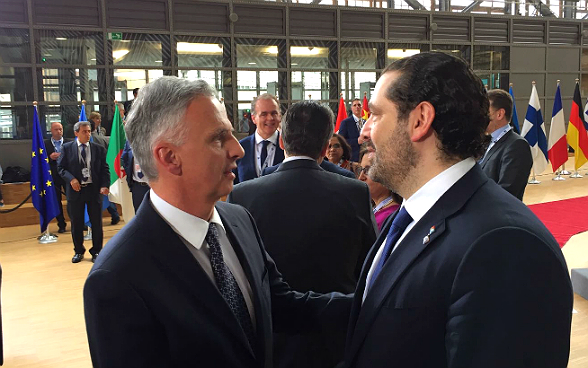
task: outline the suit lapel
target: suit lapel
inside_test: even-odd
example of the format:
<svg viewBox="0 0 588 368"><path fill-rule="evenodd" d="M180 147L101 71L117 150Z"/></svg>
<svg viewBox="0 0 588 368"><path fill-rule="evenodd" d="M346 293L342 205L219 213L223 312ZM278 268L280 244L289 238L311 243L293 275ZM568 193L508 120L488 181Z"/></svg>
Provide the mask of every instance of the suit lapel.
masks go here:
<svg viewBox="0 0 588 368"><path fill-rule="evenodd" d="M248 144L249 151L246 155L248 154L249 158L247 163L248 171L250 171L253 178L257 177L256 168L256 155L255 138L255 134L252 135L248 137L250 137Z"/></svg>
<svg viewBox="0 0 588 368"><path fill-rule="evenodd" d="M462 208L467 201L479 187L488 180L481 171L479 164L475 166L450 188L409 232L394 251L384 266L380 274L373 284L362 305L356 306L357 303L361 303L361 296L355 299L353 311L358 311L357 321L353 330L350 326L350 331L354 335L349 339L348 352L351 357L357 352L386 298L394 288L398 282L424 250L435 246L439 238L445 231L446 219ZM371 262L365 264L360 281L361 288L357 290L361 295L365 286L367 274L377 251L375 246L371 251L368 258ZM386 232L382 231L383 237L387 233L392 220L392 215L386 224ZM381 245L383 239L381 235L377 242Z"/></svg>
<svg viewBox="0 0 588 368"><path fill-rule="evenodd" d="M151 250L154 254L154 261L161 264L168 272L176 276L179 282L184 284L184 288L192 295L199 305L205 306L214 318L214 323L223 326L238 340L242 343L243 348L253 354L246 337L237 319L214 284L195 258L181 239L153 208L147 195L137 215L137 221L145 221L149 224L146 228L155 230L150 233L150 238L144 242L151 246Z"/></svg>
<svg viewBox="0 0 588 368"><path fill-rule="evenodd" d="M496 142L488 152L481 165L482 169L491 159L502 147L508 139L508 135L512 134L512 130L508 132Z"/></svg>

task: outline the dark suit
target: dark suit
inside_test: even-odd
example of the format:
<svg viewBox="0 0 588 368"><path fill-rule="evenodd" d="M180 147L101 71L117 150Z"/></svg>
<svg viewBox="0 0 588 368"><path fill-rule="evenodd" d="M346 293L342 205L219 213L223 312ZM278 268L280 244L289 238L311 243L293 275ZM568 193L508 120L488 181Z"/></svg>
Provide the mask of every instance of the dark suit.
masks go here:
<svg viewBox="0 0 588 368"><path fill-rule="evenodd" d="M121 163L125 171L126 175L126 179L130 190L132 195L132 199L135 212L137 211L144 198L146 193L150 190L148 183L138 182L133 179L134 167L134 157L132 149L128 141L126 141L121 158Z"/></svg>
<svg viewBox="0 0 588 368"><path fill-rule="evenodd" d="M91 255L98 254L102 248L103 237L102 222L102 195L99 188L110 186L110 177L109 168L106 162L106 150L101 144L89 143L89 150L91 151L90 164L92 183L78 191L72 190L71 181L75 178L82 184L82 166L76 140L63 145L61 155L58 161L58 170L60 175L66 183L66 195L68 202L68 211L72 225L72 236L75 254L84 254L85 250L83 243L84 209L86 205L92 227L92 240L93 246L90 250Z"/></svg>
<svg viewBox="0 0 588 368"><path fill-rule="evenodd" d="M376 238L376 227L372 212L368 187L364 183L327 172L319 167L316 161L300 159L282 163L274 174L237 185L229 195L228 202L242 205L250 211L257 225L267 250L290 285L297 290L322 292L335 291L350 293L354 291L364 259ZM339 335L322 335L286 337L276 336L276 367L324 367L333 366L343 358L345 333L343 328Z"/></svg>
<svg viewBox="0 0 588 368"><path fill-rule="evenodd" d="M156 212L147 195L134 219L110 240L89 275L84 288L85 317L93 365L98 368L109 367L272 367L272 328L294 331L329 327L329 323L337 323L349 313L351 298L336 294L321 296L312 293L302 294L293 292L282 279L273 262L265 251L252 218L243 208L218 201L216 207L227 232L227 236L237 255L251 287L255 314L256 344L251 348L237 319L216 287L180 238L160 215Z"/></svg>
<svg viewBox="0 0 588 368"><path fill-rule="evenodd" d="M236 183L247 181L258 177L256 169L256 157L255 134L248 136L239 141L244 150L244 157L238 160L237 161L238 168L233 171L236 177L234 181ZM273 162L269 163L268 167L281 163L284 158L284 152L279 145L279 132L278 134L278 140L275 149L275 153Z"/></svg>
<svg viewBox="0 0 588 368"><path fill-rule="evenodd" d="M348 170L342 168L324 159L319 166L326 171L338 174L353 179L357 179L354 173ZM264 176L275 172L279 168L280 164L265 168L262 172L262 176Z"/></svg>
<svg viewBox="0 0 588 368"><path fill-rule="evenodd" d="M340 129L339 129L338 133L345 138L351 147L352 152L350 161L359 162L359 145L358 140L360 132L358 129L356 121L354 119L353 114L347 118L341 121Z"/></svg>
<svg viewBox="0 0 588 368"><path fill-rule="evenodd" d="M57 196L57 200L59 207L60 212L57 218L58 226L61 230L66 228L66 223L63 212L62 199L62 192L64 193L66 190L66 184L63 180L59 174L57 167L57 161L50 158L51 154L55 153L55 148L53 144L51 139L46 139L44 142L47 155L49 158L49 163L54 184L55 192ZM63 141L61 149L62 149L64 144L72 140L68 138L63 138Z"/></svg>
<svg viewBox="0 0 588 368"><path fill-rule="evenodd" d="M573 296L565 260L553 236L522 202L516 200L483 174L476 164L471 170L446 192L407 234L390 257L362 303L367 274L376 253L387 234L396 213L385 224L382 233L367 257L356 293L350 321L346 352L346 367L429 367L433 368L538 367L553 368L566 367L568 359ZM427 241L426 237L434 225L434 230Z"/></svg>
<svg viewBox="0 0 588 368"><path fill-rule="evenodd" d="M487 153L480 164L482 169L487 176L520 200L522 200L524 193L533 164L533 160L529 144L525 139L512 130L510 130L497 142L491 148Z"/></svg>
<svg viewBox="0 0 588 368"><path fill-rule="evenodd" d="M134 99L126 101L123 104L125 111L125 116L128 116L128 114L130 111L134 102Z"/></svg>

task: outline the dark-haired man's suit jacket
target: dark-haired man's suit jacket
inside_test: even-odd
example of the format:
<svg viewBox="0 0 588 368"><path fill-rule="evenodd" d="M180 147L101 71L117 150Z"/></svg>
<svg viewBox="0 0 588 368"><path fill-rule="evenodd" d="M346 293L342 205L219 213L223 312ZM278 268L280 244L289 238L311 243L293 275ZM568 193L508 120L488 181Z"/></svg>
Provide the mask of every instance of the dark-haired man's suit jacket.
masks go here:
<svg viewBox="0 0 588 368"><path fill-rule="evenodd" d="M57 160L54 160L49 157L51 154L55 153L55 148L52 142L51 138L44 140L46 152L49 159L49 163L56 193L58 199L58 203L60 211L59 215L56 217L58 222L59 227L65 229L66 224L63 212L62 199L62 190L65 194L66 188L66 184L59 174L57 167ZM63 150L63 145L72 140L68 138L63 138L63 142L61 148Z"/></svg>
<svg viewBox="0 0 588 368"><path fill-rule="evenodd" d="M167 222L153 208L148 193L133 220L109 241L91 271L84 287L84 301L87 333L94 367L249 367L272 368L272 330L296 331L331 327L329 323L344 323L350 309L351 298L340 294L319 295L311 293L303 294L293 292L283 280L274 263L265 251L252 217L242 207L220 202L216 206L227 233L228 238L238 257L251 288L255 315L256 345L251 347L237 319L221 294L185 244Z"/></svg>
<svg viewBox="0 0 588 368"><path fill-rule="evenodd" d="M242 205L249 210L255 220L267 250L286 280L295 290L324 292L335 291L350 293L354 291L365 256L375 241L377 228L373 217L368 186L356 179L350 179L325 171L314 160L298 159L282 163L273 174L236 185L228 198L228 202ZM341 333L333 335L317 334L313 336L276 337L276 367L332 367L343 358L346 325L342 326Z"/></svg>
<svg viewBox="0 0 588 368"><path fill-rule="evenodd" d="M237 160L238 167L233 171L236 177L234 181L235 184L259 177L256 170L256 157L255 134L248 136L239 141L245 152L243 158ZM279 145L279 132L278 135L278 143L275 148L274 160L267 166L269 167L281 163L284 159L284 151Z"/></svg>
<svg viewBox="0 0 588 368"><path fill-rule="evenodd" d="M476 164L471 170L446 192L408 233L391 255L362 303L367 274L377 251L387 234L395 214L387 222L366 260L356 292L350 320L345 363L346 367L377 368L381 367L480 368L510 367L563 368L568 363L573 295L566 264L557 242L545 227L522 202L517 201L482 173Z"/></svg>
<svg viewBox="0 0 588 368"><path fill-rule="evenodd" d="M490 149L480 164L482 169L487 176L498 184L507 191L522 201L525 189L528 182L530 172L533 164L533 160L529 144L525 139L512 130L510 130L497 142Z"/></svg>
<svg viewBox="0 0 588 368"><path fill-rule="evenodd" d="M355 162L359 162L359 145L358 140L360 133L357 127L357 124L355 120L353 114L347 118L341 121L340 129L338 133L346 139L348 143L351 147L351 161Z"/></svg>
<svg viewBox="0 0 588 368"><path fill-rule="evenodd" d="M326 171L338 174L353 179L357 179L354 173L348 170L342 168L324 159L319 166ZM262 172L262 176L264 176L275 172L279 168L280 164L265 168Z"/></svg>

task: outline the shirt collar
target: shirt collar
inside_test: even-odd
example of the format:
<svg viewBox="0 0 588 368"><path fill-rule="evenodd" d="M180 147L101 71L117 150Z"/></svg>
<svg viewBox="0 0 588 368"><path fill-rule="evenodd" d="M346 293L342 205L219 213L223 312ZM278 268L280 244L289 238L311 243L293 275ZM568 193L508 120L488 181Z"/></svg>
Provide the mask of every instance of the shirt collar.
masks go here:
<svg viewBox="0 0 588 368"><path fill-rule="evenodd" d="M53 143L58 142L63 142L63 137L62 137L58 140L56 140L51 137L51 140Z"/></svg>
<svg viewBox="0 0 588 368"><path fill-rule="evenodd" d="M292 156L284 159L283 162L284 163L291 161L298 160L307 160L316 161L316 160L308 156Z"/></svg>
<svg viewBox="0 0 588 368"><path fill-rule="evenodd" d="M76 138L77 145L78 147L82 145L82 143L77 139ZM86 147L89 147L89 143L91 142L87 142L86 145Z"/></svg>
<svg viewBox="0 0 588 368"><path fill-rule="evenodd" d="M277 130L273 133L274 134L267 139L267 140L277 146L278 136L278 130ZM257 131L256 129L255 136L255 141L256 145L265 140L263 137L261 137Z"/></svg>
<svg viewBox="0 0 588 368"><path fill-rule="evenodd" d="M429 181L409 198L405 200L402 204L416 223L426 214L441 197L448 190L472 168L477 162L472 158L468 158L455 164L442 172Z"/></svg>
<svg viewBox="0 0 588 368"><path fill-rule="evenodd" d="M210 222L183 211L173 206L161 198L151 188L150 193L150 199L154 208L160 215L172 228L180 236L197 249L200 250L204 241L208 231L209 223L216 223L219 227L219 231L225 231L221 218L215 207L210 221Z"/></svg>
<svg viewBox="0 0 588 368"><path fill-rule="evenodd" d="M353 114L352 115L352 116L355 122L358 122L360 118L359 118Z"/></svg>
<svg viewBox="0 0 588 368"><path fill-rule="evenodd" d="M491 133L492 141L493 142L497 142L501 134L510 129L510 125L508 124L507 124L502 127L498 128L498 129Z"/></svg>

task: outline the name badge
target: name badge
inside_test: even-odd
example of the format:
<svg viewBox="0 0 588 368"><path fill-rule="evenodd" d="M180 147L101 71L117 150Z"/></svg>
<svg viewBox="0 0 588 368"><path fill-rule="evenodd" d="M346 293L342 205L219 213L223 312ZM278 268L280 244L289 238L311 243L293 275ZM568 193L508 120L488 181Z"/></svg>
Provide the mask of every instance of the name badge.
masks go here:
<svg viewBox="0 0 588 368"><path fill-rule="evenodd" d="M87 177L86 178L90 176L90 172L89 168L82 168L82 173L83 177Z"/></svg>

